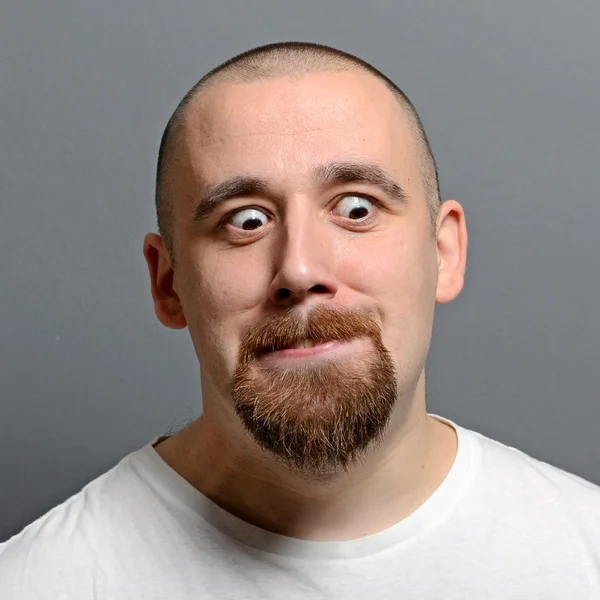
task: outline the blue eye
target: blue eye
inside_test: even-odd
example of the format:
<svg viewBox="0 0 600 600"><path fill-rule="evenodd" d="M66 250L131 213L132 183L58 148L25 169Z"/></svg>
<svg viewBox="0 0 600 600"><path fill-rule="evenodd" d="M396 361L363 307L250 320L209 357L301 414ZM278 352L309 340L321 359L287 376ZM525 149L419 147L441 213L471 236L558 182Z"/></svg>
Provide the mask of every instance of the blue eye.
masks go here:
<svg viewBox="0 0 600 600"><path fill-rule="evenodd" d="M229 220L234 227L244 230L254 230L266 224L269 218L260 210L253 208L241 210L232 215Z"/></svg>
<svg viewBox="0 0 600 600"><path fill-rule="evenodd" d="M356 221L361 221L367 219L370 215L374 207L374 203L362 196L352 195L343 196L336 206L336 212L345 218Z"/></svg>

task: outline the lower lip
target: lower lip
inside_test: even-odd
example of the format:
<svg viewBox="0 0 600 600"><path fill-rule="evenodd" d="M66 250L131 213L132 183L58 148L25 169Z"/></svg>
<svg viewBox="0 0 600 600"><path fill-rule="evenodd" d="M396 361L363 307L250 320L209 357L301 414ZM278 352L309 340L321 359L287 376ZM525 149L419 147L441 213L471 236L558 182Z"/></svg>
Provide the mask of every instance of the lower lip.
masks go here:
<svg viewBox="0 0 600 600"><path fill-rule="evenodd" d="M334 340L327 343L308 348L289 348L272 352L267 355L270 358L279 358L283 359L292 358L299 358L312 357L331 352L340 348L347 343L340 340Z"/></svg>

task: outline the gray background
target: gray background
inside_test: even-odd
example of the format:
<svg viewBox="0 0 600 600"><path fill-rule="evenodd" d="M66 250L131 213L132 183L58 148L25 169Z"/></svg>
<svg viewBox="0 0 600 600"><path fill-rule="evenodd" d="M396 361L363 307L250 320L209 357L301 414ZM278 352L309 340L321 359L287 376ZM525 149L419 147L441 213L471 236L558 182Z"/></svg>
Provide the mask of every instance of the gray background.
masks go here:
<svg viewBox="0 0 600 600"><path fill-rule="evenodd" d="M236 53L263 43L293 39L329 43L368 59L404 88L419 108L439 163L443 197L460 199L466 210L471 242L466 288L454 304L438 307L428 374L429 409L600 484L598 369L600 279L598 110L600 105L600 3L595 0L413 1L189 1L129 0L26 2L3 0L0 9L0 364L1 386L0 455L0 541L8 537L151 438L198 415L201 408L197 362L186 332L166 331L154 317L142 247L143 234L154 229L153 186L156 152L165 122L184 92L206 71Z"/></svg>

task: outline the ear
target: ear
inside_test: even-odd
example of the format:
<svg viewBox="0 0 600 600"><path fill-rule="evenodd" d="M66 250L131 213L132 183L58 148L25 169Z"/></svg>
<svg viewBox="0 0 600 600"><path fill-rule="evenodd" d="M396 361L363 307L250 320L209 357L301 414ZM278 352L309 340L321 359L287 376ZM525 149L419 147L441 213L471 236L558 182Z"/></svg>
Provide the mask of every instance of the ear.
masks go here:
<svg viewBox="0 0 600 600"><path fill-rule="evenodd" d="M148 266L151 283L151 291L154 302L156 316L164 326L174 329L184 329L187 324L180 299L174 284L174 273L170 255L161 237L151 232L144 238L144 255Z"/></svg>
<svg viewBox="0 0 600 600"><path fill-rule="evenodd" d="M466 224L463 207L455 200L448 200L441 205L437 223L438 284L437 282L436 303L441 304L448 303L458 296L463 287L466 265L468 240Z"/></svg>

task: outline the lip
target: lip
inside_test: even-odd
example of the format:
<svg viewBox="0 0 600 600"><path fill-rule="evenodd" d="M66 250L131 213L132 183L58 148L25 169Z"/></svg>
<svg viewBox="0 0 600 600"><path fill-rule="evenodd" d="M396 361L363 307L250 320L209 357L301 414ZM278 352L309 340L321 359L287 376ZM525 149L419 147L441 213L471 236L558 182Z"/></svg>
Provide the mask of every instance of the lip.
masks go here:
<svg viewBox="0 0 600 600"><path fill-rule="evenodd" d="M283 359L306 358L313 357L332 352L339 349L348 343L341 340L333 340L331 341L308 348L289 348L271 352L265 357L276 359Z"/></svg>

